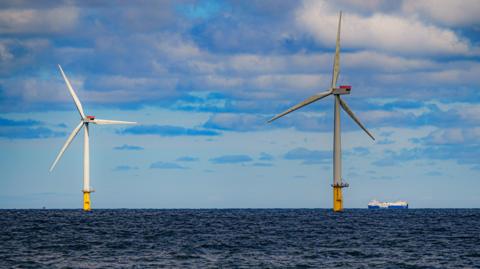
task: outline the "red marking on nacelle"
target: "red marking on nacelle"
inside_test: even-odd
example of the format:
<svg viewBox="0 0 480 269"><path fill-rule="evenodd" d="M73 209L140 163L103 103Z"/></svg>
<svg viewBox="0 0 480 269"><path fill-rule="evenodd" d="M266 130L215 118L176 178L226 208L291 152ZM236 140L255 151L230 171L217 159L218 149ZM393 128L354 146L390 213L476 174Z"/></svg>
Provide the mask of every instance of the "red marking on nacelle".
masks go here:
<svg viewBox="0 0 480 269"><path fill-rule="evenodd" d="M86 118L90 120L94 120L95 118L95 116L86 116Z"/></svg>
<svg viewBox="0 0 480 269"><path fill-rule="evenodd" d="M349 85L342 85L338 88L342 89L346 89L344 90L350 91L351 90L351 86Z"/></svg>

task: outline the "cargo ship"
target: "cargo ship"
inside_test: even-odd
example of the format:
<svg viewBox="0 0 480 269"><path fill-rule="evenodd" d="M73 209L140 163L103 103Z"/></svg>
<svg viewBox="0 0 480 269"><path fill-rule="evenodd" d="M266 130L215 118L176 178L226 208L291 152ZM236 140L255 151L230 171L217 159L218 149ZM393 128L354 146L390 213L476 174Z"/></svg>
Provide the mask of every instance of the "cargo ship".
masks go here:
<svg viewBox="0 0 480 269"><path fill-rule="evenodd" d="M376 200L372 200L372 201L368 203L368 209L408 209L408 204L406 201L388 202L380 202Z"/></svg>

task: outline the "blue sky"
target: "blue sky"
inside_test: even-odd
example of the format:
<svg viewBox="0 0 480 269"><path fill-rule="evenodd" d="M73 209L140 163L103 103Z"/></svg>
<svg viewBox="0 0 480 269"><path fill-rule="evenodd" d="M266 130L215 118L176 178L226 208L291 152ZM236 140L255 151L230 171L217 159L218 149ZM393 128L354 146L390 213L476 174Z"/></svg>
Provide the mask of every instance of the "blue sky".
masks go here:
<svg viewBox="0 0 480 269"><path fill-rule="evenodd" d="M105 118L140 122L138 126L93 126L91 137L91 184L96 191L91 199L94 208L134 208L331 207L333 99L327 98L267 125L265 120L329 86L338 11L343 9L342 46L340 84L352 85L352 94L344 99L378 139L374 143L346 115L342 114L343 176L350 186L345 192L345 207L364 207L372 199L409 201L412 207L480 207L480 92L480 22L478 1L342 1L139 1L134 3L67 1L16 1L0 3L0 170L0 208L80 208L82 196L82 136L77 137L51 174L47 171L68 135L78 122L78 114L57 68L61 64L77 92L87 114Z"/></svg>

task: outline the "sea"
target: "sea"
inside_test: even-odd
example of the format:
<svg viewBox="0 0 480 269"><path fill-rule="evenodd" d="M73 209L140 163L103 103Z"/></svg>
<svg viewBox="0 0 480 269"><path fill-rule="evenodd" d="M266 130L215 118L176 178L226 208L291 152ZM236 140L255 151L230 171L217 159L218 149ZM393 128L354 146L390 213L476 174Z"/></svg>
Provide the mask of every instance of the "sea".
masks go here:
<svg viewBox="0 0 480 269"><path fill-rule="evenodd" d="M126 209L95 209L89 213L78 210L0 210L0 268L480 268L480 209L424 209L390 210L347 209L341 213L334 213L329 209Z"/></svg>

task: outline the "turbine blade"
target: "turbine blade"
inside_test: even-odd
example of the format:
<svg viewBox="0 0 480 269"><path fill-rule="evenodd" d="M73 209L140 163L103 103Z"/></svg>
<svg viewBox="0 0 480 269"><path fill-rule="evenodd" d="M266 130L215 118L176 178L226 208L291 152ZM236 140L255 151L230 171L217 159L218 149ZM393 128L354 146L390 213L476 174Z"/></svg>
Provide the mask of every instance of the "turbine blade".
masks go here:
<svg viewBox="0 0 480 269"><path fill-rule="evenodd" d="M98 119L94 119L92 122L92 123L100 125L105 125L122 124L137 124L137 122L122 121L112 120Z"/></svg>
<svg viewBox="0 0 480 269"><path fill-rule="evenodd" d="M374 140L375 140L374 136L370 133L360 121L349 107L345 101L338 96L338 98L340 102L340 104L343 109L358 125L361 128Z"/></svg>
<svg viewBox="0 0 480 269"><path fill-rule="evenodd" d="M341 23L342 13L340 10L340 12L337 31L336 46L334 60L333 70L332 79L332 83L331 87L335 89L337 81L340 71L340 41Z"/></svg>
<svg viewBox="0 0 480 269"><path fill-rule="evenodd" d="M296 110L302 107L321 99L333 93L332 92L331 90L328 91L322 92L318 94L312 96L308 98L302 102L290 108L284 112L280 114L277 115L268 121L268 123L269 123L279 118Z"/></svg>
<svg viewBox="0 0 480 269"><path fill-rule="evenodd" d="M55 160L50 168L50 172L53 170L59 160L62 156L66 149L70 144L74 138L78 133L83 126L84 122L82 121L81 121L78 126L74 129L61 149Z"/></svg>
<svg viewBox="0 0 480 269"><path fill-rule="evenodd" d="M68 89L71 95L78 110L80 114L82 119L85 119L85 115L81 103L78 98L71 84L60 65L58 65L59 68L64 79Z"/></svg>

